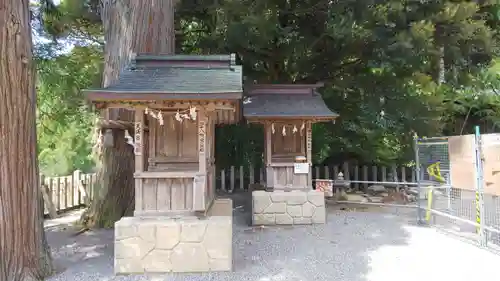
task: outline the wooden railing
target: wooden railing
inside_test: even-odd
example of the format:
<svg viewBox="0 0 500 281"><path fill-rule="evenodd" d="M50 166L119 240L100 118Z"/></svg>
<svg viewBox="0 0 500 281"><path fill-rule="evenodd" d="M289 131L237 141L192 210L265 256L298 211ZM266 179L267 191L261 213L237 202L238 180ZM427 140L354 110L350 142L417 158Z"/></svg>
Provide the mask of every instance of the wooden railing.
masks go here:
<svg viewBox="0 0 500 281"><path fill-rule="evenodd" d="M96 174L84 174L79 171L75 171L72 175L61 177L42 177L41 181L45 208L45 214L50 217L54 217L63 212L88 205L95 194L96 178ZM362 166L352 165L345 163L344 165L332 166L317 165L312 167L312 173L313 179L336 179L339 173L342 172L344 179L352 181L351 187L360 190L366 189L369 185L381 183L398 182L416 183L416 177L414 168L403 166ZM225 169L217 169L216 188L226 192L233 192L237 190L246 190L250 184L262 183L265 181L264 174L264 168L251 167L245 166L232 166Z"/></svg>
<svg viewBox="0 0 500 281"><path fill-rule="evenodd" d="M51 218L55 218L61 213L70 210L88 205L92 199L95 192L96 174L84 174L77 170L72 175L60 177L45 177L42 175L40 180L44 203L44 214L49 216Z"/></svg>
<svg viewBox="0 0 500 281"><path fill-rule="evenodd" d="M368 186L379 183L398 182L416 183L416 174L413 168L405 166L359 166L346 163L342 165L334 166L316 165L312 167L312 175L313 179L336 179L340 172L342 172L344 179L352 181L352 187L360 190L368 188ZM217 188L225 191L232 192L236 190L240 190L247 189L250 184L262 183L265 181L264 174L264 167L259 168L244 166L232 166L225 169L218 169L217 182Z"/></svg>

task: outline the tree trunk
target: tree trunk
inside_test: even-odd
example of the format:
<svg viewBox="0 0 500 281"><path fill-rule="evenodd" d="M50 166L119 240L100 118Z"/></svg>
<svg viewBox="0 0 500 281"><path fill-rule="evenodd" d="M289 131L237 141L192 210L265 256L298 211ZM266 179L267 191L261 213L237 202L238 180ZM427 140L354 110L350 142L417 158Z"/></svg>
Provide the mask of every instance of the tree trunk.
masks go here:
<svg viewBox="0 0 500 281"><path fill-rule="evenodd" d="M104 88L117 80L120 70L127 65L133 53L164 54L173 54L175 50L174 11L175 0L102 0L102 18L105 35L105 53ZM134 203L134 159L133 148L125 143L122 130L113 129L113 145L102 148L101 165L98 175L100 186L99 197L95 198L89 209L82 217L82 222L88 227L110 227L123 216L132 214ZM133 122L134 115L131 111L123 109L113 109L103 112L104 118L108 119Z"/></svg>
<svg viewBox="0 0 500 281"><path fill-rule="evenodd" d="M34 84L34 67L32 61L32 47L29 4L29 0L4 0L0 6L0 144L0 281L42 280L53 271L49 248L45 237L43 225L43 207L41 192L39 188L38 165L36 147L36 102Z"/></svg>
<svg viewBox="0 0 500 281"><path fill-rule="evenodd" d="M443 24L437 23L435 26L434 36L435 46L436 44L437 53L434 59L433 74L433 78L436 83L441 84L445 83L445 71L446 73L445 64L445 53L444 38Z"/></svg>

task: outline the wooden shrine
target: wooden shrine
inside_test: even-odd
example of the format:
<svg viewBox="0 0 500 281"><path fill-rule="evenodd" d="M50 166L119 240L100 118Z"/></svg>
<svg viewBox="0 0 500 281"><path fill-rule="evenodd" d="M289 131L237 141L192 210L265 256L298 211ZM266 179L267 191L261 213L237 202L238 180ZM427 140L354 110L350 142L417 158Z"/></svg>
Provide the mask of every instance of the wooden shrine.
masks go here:
<svg viewBox="0 0 500 281"><path fill-rule="evenodd" d="M184 55L160 56L139 55L134 57L129 66L120 73L118 81L107 88L87 91L88 98L100 109L113 108L124 108L134 111L135 117L133 143L135 154L135 216L156 216L187 215L208 210L215 197L215 177L214 132L216 124L238 122L240 114L240 102L242 95L242 75L241 66L235 65L235 55L188 56Z"/></svg>
<svg viewBox="0 0 500 281"><path fill-rule="evenodd" d="M254 85L245 89L245 97L243 103L243 113L248 122L259 123L264 125L265 148L264 159L266 170L266 191L258 190L252 192L252 225L284 225L307 224L322 224L326 222L326 214L324 193L312 189L312 176L311 172L312 156L312 123L334 120L338 115L329 110L316 90L321 84L308 85L300 84L274 84L272 85Z"/></svg>
<svg viewBox="0 0 500 281"><path fill-rule="evenodd" d="M263 124L265 141L264 161L266 169L266 188L277 190L312 190L312 176L311 171L312 157L311 153L312 147L312 124L316 122L332 121L338 116L327 107L316 89L323 85L319 84L308 85L304 84L265 84L249 86L245 91L245 98L243 102L244 116L248 122Z"/></svg>
<svg viewBox="0 0 500 281"><path fill-rule="evenodd" d="M135 157L135 209L133 217L124 217L115 223L114 270L116 274L147 273L228 271L232 270L232 201L228 199L215 199L215 186L214 132L216 124L239 122L241 113L240 108L242 93L242 66L235 65L235 55L187 56L183 55L165 56L137 55L119 75L118 81L105 88L86 91L89 99L100 109L118 108L131 110L135 117L132 129L125 129L125 140L116 140L110 145L116 145L118 141L124 141L133 146Z"/></svg>

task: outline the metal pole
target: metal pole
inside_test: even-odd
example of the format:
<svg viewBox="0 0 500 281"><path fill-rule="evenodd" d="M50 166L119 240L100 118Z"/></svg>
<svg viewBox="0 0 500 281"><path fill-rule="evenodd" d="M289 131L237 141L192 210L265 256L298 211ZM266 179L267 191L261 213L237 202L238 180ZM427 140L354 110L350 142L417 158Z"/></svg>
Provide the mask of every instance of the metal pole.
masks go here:
<svg viewBox="0 0 500 281"><path fill-rule="evenodd" d="M448 140L448 137L446 136L442 137L425 137L418 140L424 141L433 140Z"/></svg>
<svg viewBox="0 0 500 281"><path fill-rule="evenodd" d="M414 138L414 142L415 162L415 169L417 185L417 207L418 205L417 212L417 219L418 224L422 224L421 205L421 198L420 169L419 152L418 139L416 135Z"/></svg>
<svg viewBox="0 0 500 281"><path fill-rule="evenodd" d="M459 221L463 223L468 224L472 226L479 226L478 224L473 221L472 221L467 218L463 218L456 216L451 215L444 212L442 212L435 210L431 210L431 213L448 218L454 220ZM490 231L488 232L496 233L500 234L500 230L489 226L485 226L485 230Z"/></svg>
<svg viewBox="0 0 500 281"><path fill-rule="evenodd" d="M482 146L481 137L479 129L479 126L475 126L475 143L476 165L476 180L477 178L476 186L476 210L479 214L478 213L479 225L479 237L481 246L486 247L487 242L486 239L485 227L484 218L484 184L483 163Z"/></svg>
<svg viewBox="0 0 500 281"><path fill-rule="evenodd" d="M415 182L401 182L381 181L366 181L352 180L349 182L354 183L360 183L360 184L364 183L371 184L390 185L398 186L399 185L415 185L416 187L417 183ZM431 181L427 182L421 182L422 186L424 183L429 185L430 186L434 186L434 187L443 189L447 187L446 186L439 183L439 182L434 181Z"/></svg>
<svg viewBox="0 0 500 281"><path fill-rule="evenodd" d="M452 194L451 189L452 191L451 185L450 176L448 173L446 176L446 183L447 199L448 211L452 212L451 198Z"/></svg>

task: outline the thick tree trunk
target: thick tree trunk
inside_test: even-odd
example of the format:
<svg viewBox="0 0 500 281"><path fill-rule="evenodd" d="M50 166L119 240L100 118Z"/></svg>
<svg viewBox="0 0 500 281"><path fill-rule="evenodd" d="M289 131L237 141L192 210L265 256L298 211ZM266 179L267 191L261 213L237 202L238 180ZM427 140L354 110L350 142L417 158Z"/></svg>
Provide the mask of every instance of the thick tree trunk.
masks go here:
<svg viewBox="0 0 500 281"><path fill-rule="evenodd" d="M127 65L133 53L166 54L173 54L175 49L174 14L174 0L103 0L102 17L105 34L105 54L104 87L115 82L121 69ZM134 156L132 147L125 144L123 133L118 130L113 130L113 139L114 145L110 147L103 147L101 157L102 162L98 175L100 186L99 197L95 199L87 212L83 215L82 220L88 227L107 227L111 226L124 215L131 215L134 204ZM114 109L103 113L105 118L133 122L134 113L123 109L118 110Z"/></svg>
<svg viewBox="0 0 500 281"><path fill-rule="evenodd" d="M39 186L38 167L36 148L36 102L34 86L34 68L32 62L32 47L29 5L29 0L4 0L0 5L0 280L9 281L42 280L53 272L52 263L49 249L45 237L43 225L43 208Z"/></svg>

